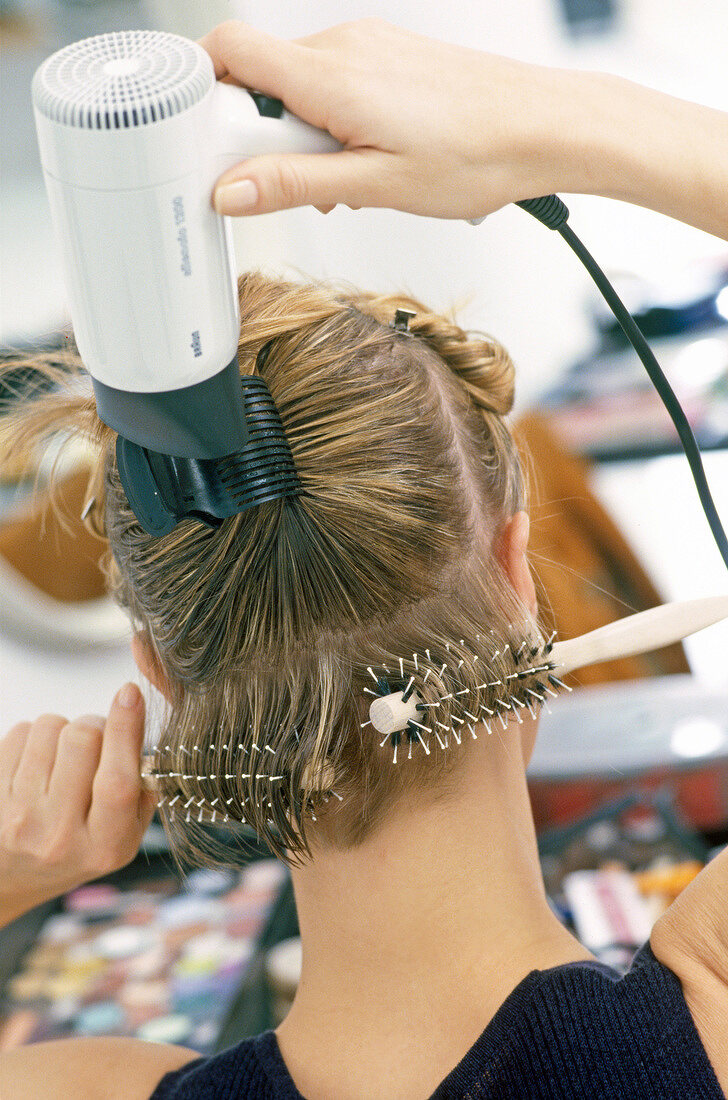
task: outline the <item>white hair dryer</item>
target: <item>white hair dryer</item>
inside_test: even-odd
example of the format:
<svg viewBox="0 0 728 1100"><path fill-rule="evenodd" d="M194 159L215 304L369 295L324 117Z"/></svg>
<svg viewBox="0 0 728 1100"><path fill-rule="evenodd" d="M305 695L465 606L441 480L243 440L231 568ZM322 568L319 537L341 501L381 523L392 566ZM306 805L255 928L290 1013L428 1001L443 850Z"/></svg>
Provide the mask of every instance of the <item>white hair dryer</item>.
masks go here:
<svg viewBox="0 0 728 1100"><path fill-rule="evenodd" d="M182 460L214 460L241 450L252 438L237 362L240 320L235 266L229 222L212 208L212 189L219 174L248 156L271 152L331 152L341 148L333 138L285 112L280 101L216 81L211 57L197 43L169 33L128 31L98 35L72 44L49 57L34 74L32 93L42 166L64 265L75 337L82 360L92 377L100 418L120 434L119 469L133 509L149 533L164 534L186 513L213 520L238 511L248 498L236 488L230 501L215 500L219 471ZM252 399L256 407L265 397L254 386ZM207 490L197 500L200 480L207 481ZM162 456L177 456L176 465Z"/></svg>

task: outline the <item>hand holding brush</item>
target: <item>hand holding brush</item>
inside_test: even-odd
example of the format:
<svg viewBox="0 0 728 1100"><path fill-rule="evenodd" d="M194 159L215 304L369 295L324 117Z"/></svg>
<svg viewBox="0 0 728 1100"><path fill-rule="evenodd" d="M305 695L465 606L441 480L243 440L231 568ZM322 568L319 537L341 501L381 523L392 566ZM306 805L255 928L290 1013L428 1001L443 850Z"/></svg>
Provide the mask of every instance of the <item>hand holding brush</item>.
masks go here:
<svg viewBox="0 0 728 1100"><path fill-rule="evenodd" d="M107 718L88 714L73 721L48 713L31 722L19 722L0 741L0 928L32 908L90 880L123 867L134 858L153 814L155 799L142 785L138 767L144 732L145 708L141 694L135 684L127 684L117 693Z"/></svg>

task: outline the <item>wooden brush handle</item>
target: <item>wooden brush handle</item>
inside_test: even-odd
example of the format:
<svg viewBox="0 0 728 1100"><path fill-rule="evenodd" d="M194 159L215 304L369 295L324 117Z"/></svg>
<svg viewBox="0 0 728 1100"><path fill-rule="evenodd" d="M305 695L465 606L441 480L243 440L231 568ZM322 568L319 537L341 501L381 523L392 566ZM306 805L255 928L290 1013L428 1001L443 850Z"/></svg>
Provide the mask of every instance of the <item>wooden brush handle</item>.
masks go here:
<svg viewBox="0 0 728 1100"><path fill-rule="evenodd" d="M728 617L728 595L662 605L643 612L625 617L577 638L555 643L550 657L562 671L566 672L598 662L650 651L673 643Z"/></svg>

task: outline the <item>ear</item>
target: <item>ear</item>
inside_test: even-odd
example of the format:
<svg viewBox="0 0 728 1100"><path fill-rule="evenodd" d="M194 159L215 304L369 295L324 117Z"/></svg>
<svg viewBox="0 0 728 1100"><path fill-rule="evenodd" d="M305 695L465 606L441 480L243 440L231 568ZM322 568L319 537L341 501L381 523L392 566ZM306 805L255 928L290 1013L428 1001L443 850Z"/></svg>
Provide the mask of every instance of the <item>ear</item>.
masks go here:
<svg viewBox="0 0 728 1100"><path fill-rule="evenodd" d="M494 551L498 560L508 576L515 590L534 616L537 614L537 601L535 588L527 557L527 550L530 526L528 514L524 511L519 511L505 521L497 539Z"/></svg>
<svg viewBox="0 0 728 1100"><path fill-rule="evenodd" d="M133 657L141 674L170 702L172 701L172 691L168 680L160 669L150 640L147 634L142 632L133 634L131 648Z"/></svg>

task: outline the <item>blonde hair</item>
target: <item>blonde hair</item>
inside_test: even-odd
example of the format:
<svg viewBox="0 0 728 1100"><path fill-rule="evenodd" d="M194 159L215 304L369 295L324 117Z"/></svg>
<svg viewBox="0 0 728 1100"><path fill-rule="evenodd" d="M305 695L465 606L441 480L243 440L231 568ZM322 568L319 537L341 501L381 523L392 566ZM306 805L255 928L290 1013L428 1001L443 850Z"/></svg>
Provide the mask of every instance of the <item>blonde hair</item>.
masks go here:
<svg viewBox="0 0 728 1100"><path fill-rule="evenodd" d="M170 684L170 702L156 753L163 817L176 850L199 855L197 817L211 807L251 826L276 855L290 863L311 852L306 835L308 813L320 814L332 789L338 797L320 823L329 843L343 848L362 842L405 790L438 798L456 766L457 752L416 742L394 767L390 750L367 722L372 670L408 671L427 649L434 672L427 687L442 696L467 689L476 708L493 695L483 678L494 680L511 672L504 643L535 628L499 564L493 543L502 522L525 504L518 455L504 417L513 405L513 364L504 349L489 336L469 334L408 296L377 296L325 285L297 285L249 273L238 280L241 312L240 373L254 374L259 351L271 344L260 370L278 407L305 494L260 505L211 528L190 517L161 539L147 536L128 505L115 463L115 433L99 421L92 396L75 391L85 375L77 352L27 361L57 388L17 407L11 421L15 448L28 450L42 436L62 430L80 433L95 444L99 457L87 490L96 501L85 523L110 546L105 561L111 591L151 641L158 669ZM392 330L395 308L415 310L409 335ZM443 729L453 710L442 703Z"/></svg>

